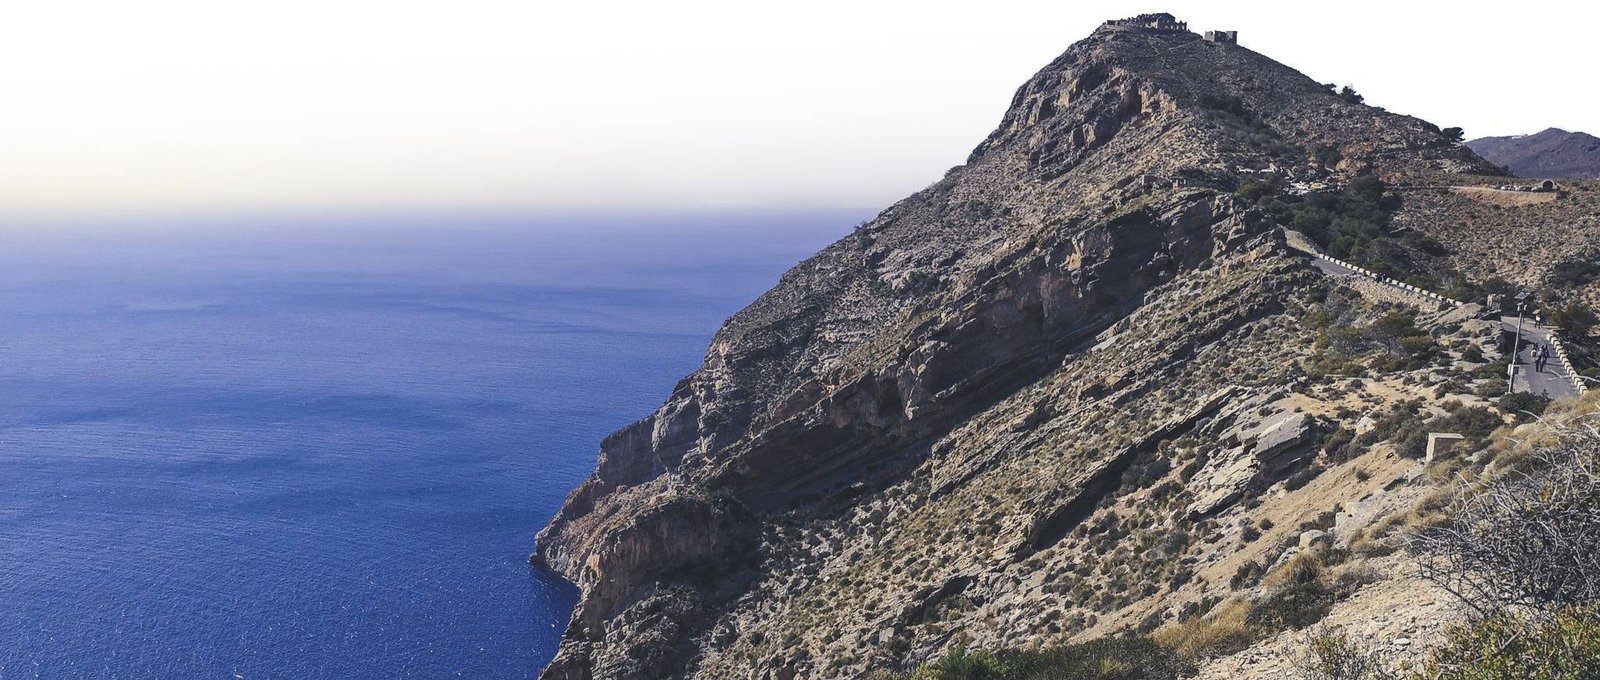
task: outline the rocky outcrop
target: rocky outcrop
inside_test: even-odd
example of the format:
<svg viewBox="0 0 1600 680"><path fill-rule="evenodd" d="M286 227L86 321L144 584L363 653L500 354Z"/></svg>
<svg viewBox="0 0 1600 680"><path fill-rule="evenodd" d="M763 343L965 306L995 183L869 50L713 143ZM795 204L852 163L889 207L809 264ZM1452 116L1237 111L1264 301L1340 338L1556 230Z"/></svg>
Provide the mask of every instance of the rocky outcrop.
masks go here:
<svg viewBox="0 0 1600 680"><path fill-rule="evenodd" d="M1254 486L1263 488L1312 453L1309 420L1304 414L1290 411L1284 405L1269 403L1264 394L1256 397L1235 399L1204 433L1212 440L1227 448L1208 458L1198 473L1189 483L1189 490L1196 498L1188 507L1188 512L1197 517L1209 516L1244 496ZM1264 410L1268 415L1264 417L1257 415Z"/></svg>
<svg viewBox="0 0 1600 680"><path fill-rule="evenodd" d="M1303 150L1318 143L1338 146L1347 164L1403 179L1448 167L1489 168L1425 122L1346 102L1304 76L1240 46L1206 42L1193 34L1106 26L1073 47L1021 87L998 127L961 166L795 268L717 332L701 369L682 380L660 409L603 441L596 469L537 538L534 558L578 584L583 594L548 678L835 677L904 664L938 649L951 621L970 620L981 634L1006 635L1027 624L1012 604L1048 594L1021 565L1028 560L1065 561L1104 534L1110 505L1170 475L1174 442L1221 421L1209 396L1241 381L1239 347L1279 357L1249 379L1286 385L1297 352L1290 315L1318 279L1272 239L1273 226L1233 198L1243 169L1308 162ZM1230 448L1191 470L1217 491L1207 498L1171 496L1202 516L1220 509L1245 487L1294 463L1307 423L1290 417L1228 431ZM1158 554L1174 561L1183 548L1175 543Z"/></svg>

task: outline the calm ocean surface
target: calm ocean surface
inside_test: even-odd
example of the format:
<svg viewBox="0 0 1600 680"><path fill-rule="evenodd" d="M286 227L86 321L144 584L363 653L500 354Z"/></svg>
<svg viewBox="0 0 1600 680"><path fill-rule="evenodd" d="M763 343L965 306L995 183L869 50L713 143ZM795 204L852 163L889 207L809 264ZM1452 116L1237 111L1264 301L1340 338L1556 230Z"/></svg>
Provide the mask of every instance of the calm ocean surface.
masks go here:
<svg viewBox="0 0 1600 680"><path fill-rule="evenodd" d="M534 676L551 655L576 593L527 565L533 535L593 464L599 438L658 406L677 379L697 366L719 322L774 283L781 271L847 231L861 214L813 214L708 218L343 220L140 226L108 231L0 232L0 678L518 678Z"/></svg>

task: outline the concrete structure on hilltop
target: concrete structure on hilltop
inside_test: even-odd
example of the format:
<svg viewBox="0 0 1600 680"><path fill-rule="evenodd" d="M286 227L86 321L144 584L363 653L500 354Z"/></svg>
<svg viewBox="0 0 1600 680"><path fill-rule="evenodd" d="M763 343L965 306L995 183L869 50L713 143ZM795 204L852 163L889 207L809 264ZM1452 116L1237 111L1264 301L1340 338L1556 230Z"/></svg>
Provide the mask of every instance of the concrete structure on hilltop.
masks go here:
<svg viewBox="0 0 1600 680"><path fill-rule="evenodd" d="M1204 38L1206 41L1226 44L1237 44L1238 31L1231 31L1209 30L1204 33Z"/></svg>
<svg viewBox="0 0 1600 680"><path fill-rule="evenodd" d="M1188 31L1187 23L1178 20L1173 15L1166 13L1155 13L1151 14L1142 14L1131 18L1116 20L1108 20L1105 25L1110 26L1116 26L1161 31Z"/></svg>

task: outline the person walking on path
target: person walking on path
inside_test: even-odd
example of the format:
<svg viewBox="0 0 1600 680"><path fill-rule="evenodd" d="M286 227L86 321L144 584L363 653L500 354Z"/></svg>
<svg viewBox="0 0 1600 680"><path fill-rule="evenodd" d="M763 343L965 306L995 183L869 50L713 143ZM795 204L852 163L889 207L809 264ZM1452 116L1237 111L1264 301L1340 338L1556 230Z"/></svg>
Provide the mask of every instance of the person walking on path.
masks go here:
<svg viewBox="0 0 1600 680"><path fill-rule="evenodd" d="M1536 372L1543 373L1550 353L1548 345L1540 345L1535 354L1535 366Z"/></svg>

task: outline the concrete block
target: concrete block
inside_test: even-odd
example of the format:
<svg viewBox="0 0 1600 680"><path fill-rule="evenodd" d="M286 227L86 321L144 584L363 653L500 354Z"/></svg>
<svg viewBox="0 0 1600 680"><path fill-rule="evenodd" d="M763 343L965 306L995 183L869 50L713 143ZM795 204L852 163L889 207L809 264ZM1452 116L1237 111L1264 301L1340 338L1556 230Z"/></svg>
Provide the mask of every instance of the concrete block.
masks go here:
<svg viewBox="0 0 1600 680"><path fill-rule="evenodd" d="M1424 460L1424 464L1430 463L1438 457L1447 453L1464 439L1463 435L1456 433L1429 433Z"/></svg>

